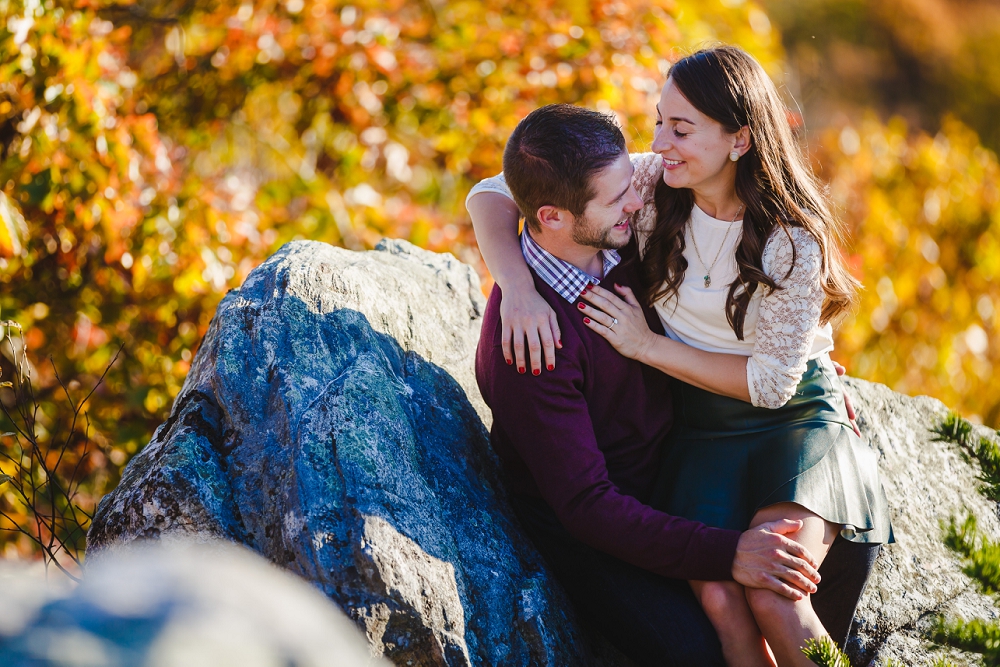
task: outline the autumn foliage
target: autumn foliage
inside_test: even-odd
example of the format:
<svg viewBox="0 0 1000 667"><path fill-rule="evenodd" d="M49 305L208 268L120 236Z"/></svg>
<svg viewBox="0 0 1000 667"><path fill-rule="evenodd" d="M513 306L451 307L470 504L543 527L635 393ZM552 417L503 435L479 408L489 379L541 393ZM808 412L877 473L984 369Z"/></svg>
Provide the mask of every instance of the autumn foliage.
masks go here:
<svg viewBox="0 0 1000 667"><path fill-rule="evenodd" d="M828 131L818 150L835 198L852 230L851 264L865 285L858 310L840 327L837 342L838 354L857 376L879 381L905 393L933 395L960 412L996 426L1000 420L1000 382L995 371L1000 361L997 333L1000 312L1000 168L996 155L980 146L976 134L955 119L946 119L937 135L912 134L899 118L885 125L870 117L857 126Z"/></svg>
<svg viewBox="0 0 1000 667"><path fill-rule="evenodd" d="M265 0L185 2L79 0L0 0L0 317L20 322L39 409L37 423L39 446L54 446L68 430L66 402L54 372L58 369L72 397L93 387L122 342L125 350L88 405L94 451L81 464L80 503L86 509L116 483L122 467L166 417L220 298L284 242L307 237L360 250L388 235L435 250L448 251L484 271L462 201L473 182L499 171L504 140L520 118L541 103L568 102L616 112L634 151L647 148L652 136L652 110L666 64L679 53L716 40L741 45L755 55L780 85L788 83L781 37L760 5L742 0L546 0L524 4L494 0L414 3L403 0ZM982 363L993 363L997 205L995 157L958 121L946 124L937 137L873 118L807 137L853 232L849 255L866 288L860 310L841 332L839 358L857 375L886 381L906 391L937 394L961 411L997 421L996 384ZM31 543L0 532L1 553L32 552ZM0 510L16 506L12 493L0 485ZM12 373L11 359L4 358L0 371Z"/></svg>

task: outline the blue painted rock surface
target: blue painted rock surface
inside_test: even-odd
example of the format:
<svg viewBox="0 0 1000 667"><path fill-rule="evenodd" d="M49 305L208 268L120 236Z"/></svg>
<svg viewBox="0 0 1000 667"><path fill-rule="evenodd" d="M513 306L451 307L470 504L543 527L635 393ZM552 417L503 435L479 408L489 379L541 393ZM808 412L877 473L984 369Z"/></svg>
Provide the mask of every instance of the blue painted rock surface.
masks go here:
<svg viewBox="0 0 1000 667"><path fill-rule="evenodd" d="M363 628L373 649L400 665L573 665L587 662L587 648L564 597L514 520L498 478L498 464L488 445L488 412L474 383L473 357L485 303L474 271L450 256L426 252L402 241L384 241L375 252L357 253L314 242L292 242L251 273L243 286L224 297L170 416L151 441L128 465L118 488L102 500L88 538L88 559L117 544L177 532L216 536L243 544L317 585Z"/></svg>

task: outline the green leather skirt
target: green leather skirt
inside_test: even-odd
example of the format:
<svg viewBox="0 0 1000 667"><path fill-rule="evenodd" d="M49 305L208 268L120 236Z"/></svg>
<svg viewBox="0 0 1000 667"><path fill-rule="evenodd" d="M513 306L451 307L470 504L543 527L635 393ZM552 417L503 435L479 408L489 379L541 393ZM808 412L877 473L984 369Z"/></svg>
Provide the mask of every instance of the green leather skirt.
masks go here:
<svg viewBox="0 0 1000 667"><path fill-rule="evenodd" d="M652 505L669 513L719 527L745 531L757 510L780 502L794 502L842 528L841 535L852 542L885 543L893 541L887 501L879 479L876 452L854 433L844 406L843 389L827 355L810 362L794 396L779 409L757 408L746 402L715 394L678 381L674 385L675 424Z"/></svg>

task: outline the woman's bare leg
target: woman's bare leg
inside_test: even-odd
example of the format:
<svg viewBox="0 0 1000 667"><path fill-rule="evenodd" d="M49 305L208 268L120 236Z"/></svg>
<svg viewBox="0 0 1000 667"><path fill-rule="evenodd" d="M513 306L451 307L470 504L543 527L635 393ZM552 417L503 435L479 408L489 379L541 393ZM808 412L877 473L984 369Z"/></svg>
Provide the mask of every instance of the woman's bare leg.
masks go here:
<svg viewBox="0 0 1000 667"><path fill-rule="evenodd" d="M759 628L766 639L780 667L806 667L815 665L800 651L808 639L826 636L827 632L813 610L809 596L796 602L769 590L748 588L745 592L748 603ZM840 528L794 503L781 503L758 510L751 523L751 527L770 521L788 519L803 521L803 527L797 532L788 534L789 538L795 540L807 548L820 563L824 560Z"/></svg>
<svg viewBox="0 0 1000 667"><path fill-rule="evenodd" d="M688 581L720 638L723 654L728 667L774 667L775 663L768 649L750 609L742 586L734 582L722 581Z"/></svg>

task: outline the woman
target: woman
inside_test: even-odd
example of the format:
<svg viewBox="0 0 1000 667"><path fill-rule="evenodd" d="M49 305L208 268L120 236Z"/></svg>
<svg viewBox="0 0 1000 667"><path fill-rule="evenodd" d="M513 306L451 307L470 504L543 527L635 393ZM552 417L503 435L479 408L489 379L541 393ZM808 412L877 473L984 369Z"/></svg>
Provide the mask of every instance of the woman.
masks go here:
<svg viewBox="0 0 1000 667"><path fill-rule="evenodd" d="M839 228L793 137L777 91L757 62L739 48L723 47L696 52L672 66L658 104L653 153L633 157L635 187L648 205L632 220L639 243L646 291L638 297L626 288L587 290L581 317L622 353L674 376L676 425L657 506L664 511L721 527L743 530L777 518L802 519L803 527L794 537L821 561L838 535L855 542L882 543L892 540L888 512L874 457L852 430L829 354L833 344L830 321L850 307L856 287L832 244ZM806 597L794 601L764 589L743 589L732 582L690 582L718 632L729 665L774 665L768 645L779 665L811 664L799 650L808 639L827 634ZM483 255L504 291L503 314L522 373L524 337L528 337L533 372L538 373L540 347L551 370L559 337L555 316L533 289L516 241L517 210L494 194L469 206ZM638 298L657 310L667 335L657 336L646 327ZM502 179L489 179L469 194L504 191ZM513 362L508 339L504 355Z"/></svg>

